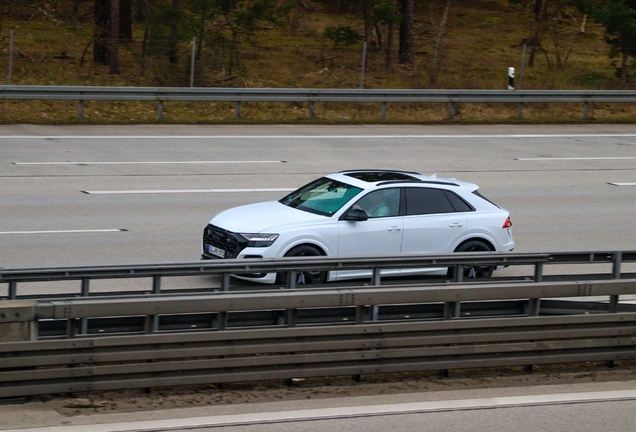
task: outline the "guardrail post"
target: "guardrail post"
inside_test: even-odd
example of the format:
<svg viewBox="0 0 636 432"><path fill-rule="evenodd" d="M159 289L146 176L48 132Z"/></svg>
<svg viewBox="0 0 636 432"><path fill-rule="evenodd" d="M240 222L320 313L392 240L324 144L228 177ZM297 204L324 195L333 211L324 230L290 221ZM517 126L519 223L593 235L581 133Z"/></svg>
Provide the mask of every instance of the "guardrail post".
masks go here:
<svg viewBox="0 0 636 432"><path fill-rule="evenodd" d="M538 263L535 264L534 281L537 282L541 282L542 280L543 263L538 262Z"/></svg>
<svg viewBox="0 0 636 432"><path fill-rule="evenodd" d="M311 101L309 103L309 120L313 120L315 116L314 109L314 103L315 102Z"/></svg>
<svg viewBox="0 0 636 432"><path fill-rule="evenodd" d="M463 280L464 266L461 264L456 264L454 265L453 266L453 282L462 282Z"/></svg>
<svg viewBox="0 0 636 432"><path fill-rule="evenodd" d="M83 119L84 103L84 101L83 100L79 100L78 103L78 119Z"/></svg>
<svg viewBox="0 0 636 432"><path fill-rule="evenodd" d="M620 251L614 251L612 255L612 279L620 279L621 277L621 272L622 252Z"/></svg>
<svg viewBox="0 0 636 432"><path fill-rule="evenodd" d="M517 116L520 120L522 118L523 104L524 103L518 103Z"/></svg>
<svg viewBox="0 0 636 432"><path fill-rule="evenodd" d="M17 297L17 281L13 280L10 280L8 286L8 299L11 300L15 300Z"/></svg>
<svg viewBox="0 0 636 432"><path fill-rule="evenodd" d="M286 283L286 287L292 289L296 288L297 279L298 275L296 270L290 270L289 269Z"/></svg>
<svg viewBox="0 0 636 432"><path fill-rule="evenodd" d="M448 303L444 303L443 315L443 319L446 320L451 320L451 319L460 317L461 306L461 302L446 302Z"/></svg>
<svg viewBox="0 0 636 432"><path fill-rule="evenodd" d="M238 101L236 102L235 103L235 119L240 119L240 102Z"/></svg>
<svg viewBox="0 0 636 432"><path fill-rule="evenodd" d="M158 112L157 116L158 120L162 120L163 116L164 106L164 102L160 100L158 103Z"/></svg>
<svg viewBox="0 0 636 432"><path fill-rule="evenodd" d="M144 326L144 330L146 334L151 334L158 330L159 326L159 315L148 315L145 319ZM159 295L161 292L161 275L154 275L152 278L152 295Z"/></svg>
<svg viewBox="0 0 636 432"><path fill-rule="evenodd" d="M456 112L455 102L450 102L450 106L449 110L450 118L451 120L455 118Z"/></svg>
<svg viewBox="0 0 636 432"><path fill-rule="evenodd" d="M229 291L230 287L230 274L226 272L225 271L222 275L221 290L224 291Z"/></svg>
<svg viewBox="0 0 636 432"><path fill-rule="evenodd" d="M296 326L297 318L297 309L287 309L286 312L286 323L288 327L294 327Z"/></svg>
<svg viewBox="0 0 636 432"><path fill-rule="evenodd" d="M68 339L74 339L77 333L77 329L79 320L77 319L71 318L67 320L66 327L66 334Z"/></svg>
<svg viewBox="0 0 636 432"><path fill-rule="evenodd" d="M528 316L539 316L540 312L540 299L538 298L530 298L528 301L528 313L527 311Z"/></svg>
<svg viewBox="0 0 636 432"><path fill-rule="evenodd" d="M377 267L374 267L373 270L372 281L372 285L381 285L381 269Z"/></svg>
<svg viewBox="0 0 636 432"><path fill-rule="evenodd" d="M381 105L381 121L385 121L386 117L387 109L387 102L382 102Z"/></svg>
<svg viewBox="0 0 636 432"><path fill-rule="evenodd" d="M620 251L614 251L612 254L612 279L621 279L621 274L622 252ZM618 312L619 302L619 295L610 295L609 303L608 308L609 313L614 313Z"/></svg>
<svg viewBox="0 0 636 432"><path fill-rule="evenodd" d="M356 306L356 324L363 324L365 321L365 311L366 307L363 305L358 305L360 306Z"/></svg>
<svg viewBox="0 0 636 432"><path fill-rule="evenodd" d="M587 120L588 116L589 106L588 107L589 103L588 102L584 102L583 117L584 120Z"/></svg>
<svg viewBox="0 0 636 432"><path fill-rule="evenodd" d="M227 312L218 312L217 314L217 318L216 327L218 331L221 331L226 330L227 326Z"/></svg>
<svg viewBox="0 0 636 432"><path fill-rule="evenodd" d="M90 279L87 277L83 277L81 280L81 297L90 297ZM88 319L82 317L80 327L80 334L88 334Z"/></svg>

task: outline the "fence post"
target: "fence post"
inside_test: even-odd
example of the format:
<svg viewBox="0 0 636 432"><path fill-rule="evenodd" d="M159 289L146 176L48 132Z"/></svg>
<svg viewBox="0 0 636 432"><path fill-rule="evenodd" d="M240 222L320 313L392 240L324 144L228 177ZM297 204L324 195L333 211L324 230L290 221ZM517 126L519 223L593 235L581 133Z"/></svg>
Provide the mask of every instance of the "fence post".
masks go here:
<svg viewBox="0 0 636 432"><path fill-rule="evenodd" d="M197 37L193 37L192 44L191 64L190 83L190 87L193 87L194 82L194 78L195 58L196 38Z"/></svg>

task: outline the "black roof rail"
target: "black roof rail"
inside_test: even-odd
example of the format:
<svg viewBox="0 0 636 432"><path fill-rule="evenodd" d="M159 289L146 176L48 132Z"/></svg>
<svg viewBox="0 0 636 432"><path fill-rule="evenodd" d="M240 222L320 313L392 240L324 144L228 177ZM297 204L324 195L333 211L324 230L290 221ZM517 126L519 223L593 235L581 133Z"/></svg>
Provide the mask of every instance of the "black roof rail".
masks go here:
<svg viewBox="0 0 636 432"><path fill-rule="evenodd" d="M345 170L337 172L339 173L344 173L365 172L379 172L396 173L411 174L418 175L422 175L421 173L409 171L395 170L372 169L353 169L351 170Z"/></svg>
<svg viewBox="0 0 636 432"><path fill-rule="evenodd" d="M388 181L382 182L377 184L377 186L381 186L391 184L419 183L432 184L433 184L453 186L459 187L460 185L456 183L442 181L420 180L390 180L392 181Z"/></svg>

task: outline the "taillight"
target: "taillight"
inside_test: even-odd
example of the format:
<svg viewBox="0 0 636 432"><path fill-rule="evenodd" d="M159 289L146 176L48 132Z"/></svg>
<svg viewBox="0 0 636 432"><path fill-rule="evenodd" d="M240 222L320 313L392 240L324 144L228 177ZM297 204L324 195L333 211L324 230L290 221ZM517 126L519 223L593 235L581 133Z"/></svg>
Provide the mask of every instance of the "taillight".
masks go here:
<svg viewBox="0 0 636 432"><path fill-rule="evenodd" d="M513 225L512 224L509 216L504 223L502 228L509 228Z"/></svg>

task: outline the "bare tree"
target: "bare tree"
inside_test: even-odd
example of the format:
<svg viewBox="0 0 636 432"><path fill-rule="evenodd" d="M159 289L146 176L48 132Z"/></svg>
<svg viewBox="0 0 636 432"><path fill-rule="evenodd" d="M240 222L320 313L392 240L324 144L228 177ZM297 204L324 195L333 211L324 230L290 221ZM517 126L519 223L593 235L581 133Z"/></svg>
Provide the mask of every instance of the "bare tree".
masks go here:
<svg viewBox="0 0 636 432"><path fill-rule="evenodd" d="M120 74L119 41L120 9L120 0L110 0L110 12L111 24L109 46L109 63L110 67L109 72L111 74Z"/></svg>
<svg viewBox="0 0 636 432"><path fill-rule="evenodd" d="M528 65L529 67L533 67L537 49L540 47L541 24L545 17L547 8L547 0L535 0L535 9L534 13L535 17L535 22L534 35L532 41L532 45Z"/></svg>
<svg viewBox="0 0 636 432"><path fill-rule="evenodd" d="M401 9L402 21L400 27L399 54L399 62L402 64L411 64L414 62L413 43L413 33L414 7L413 0L401 0Z"/></svg>
<svg viewBox="0 0 636 432"><path fill-rule="evenodd" d="M447 0L439 26L436 37L433 50L433 57L431 63L430 74L429 74L431 85L436 85L440 67L440 46L443 39L446 33L447 29L448 19L448 15L450 7L451 0Z"/></svg>

